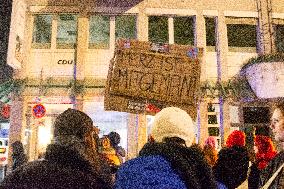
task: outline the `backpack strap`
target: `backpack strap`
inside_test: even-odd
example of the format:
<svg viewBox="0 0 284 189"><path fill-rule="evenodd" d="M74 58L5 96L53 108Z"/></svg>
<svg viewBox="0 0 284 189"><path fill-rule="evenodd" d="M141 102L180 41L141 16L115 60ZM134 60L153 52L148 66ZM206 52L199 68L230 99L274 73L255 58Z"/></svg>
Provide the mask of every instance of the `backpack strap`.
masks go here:
<svg viewBox="0 0 284 189"><path fill-rule="evenodd" d="M271 177L265 184L261 189L268 189L269 187L278 175L281 170L282 170L284 166L284 162Z"/></svg>

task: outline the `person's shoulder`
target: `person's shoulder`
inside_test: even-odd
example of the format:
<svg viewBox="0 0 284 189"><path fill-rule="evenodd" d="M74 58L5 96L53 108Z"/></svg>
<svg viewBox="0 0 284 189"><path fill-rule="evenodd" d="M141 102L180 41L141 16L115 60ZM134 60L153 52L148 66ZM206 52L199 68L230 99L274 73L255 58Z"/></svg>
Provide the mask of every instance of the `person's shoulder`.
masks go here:
<svg viewBox="0 0 284 189"><path fill-rule="evenodd" d="M171 188L176 189L181 188L181 189L185 188L185 184L183 182L171 167L171 164L163 157L159 155L151 155L149 156L141 156L128 161L123 164L119 169L117 173L117 176L115 184L115 188L144 188L152 187L161 188Z"/></svg>
<svg viewBox="0 0 284 189"><path fill-rule="evenodd" d="M45 160L35 160L37 161L30 162L25 165L20 167L14 171L10 174L6 176L0 186L1 189L16 188L22 189L31 188L107 188L105 182L95 175L90 173L83 172L77 169L74 169L68 166L63 166L59 164Z"/></svg>
<svg viewBox="0 0 284 189"><path fill-rule="evenodd" d="M10 186L14 186L11 188L15 188L16 185L23 185L26 183L31 182L32 178L34 178L34 175L40 175L40 173L48 167L47 163L45 160L41 161L36 160L36 161L29 162L22 166L21 166L14 170L5 177L0 186L0 188L10 188Z"/></svg>
<svg viewBox="0 0 284 189"><path fill-rule="evenodd" d="M277 161L279 161L284 163L284 150L282 151L281 151L273 158Z"/></svg>
<svg viewBox="0 0 284 189"><path fill-rule="evenodd" d="M263 171L263 175L269 175L275 172L278 168L279 167L284 163L284 151L279 152L270 162L269 162L267 166Z"/></svg>
<svg viewBox="0 0 284 189"><path fill-rule="evenodd" d="M170 167L170 163L163 157L159 155L152 155L148 156L141 156L127 161L121 166L120 170L125 169L129 169L135 171L135 170L147 169L154 170L158 167Z"/></svg>

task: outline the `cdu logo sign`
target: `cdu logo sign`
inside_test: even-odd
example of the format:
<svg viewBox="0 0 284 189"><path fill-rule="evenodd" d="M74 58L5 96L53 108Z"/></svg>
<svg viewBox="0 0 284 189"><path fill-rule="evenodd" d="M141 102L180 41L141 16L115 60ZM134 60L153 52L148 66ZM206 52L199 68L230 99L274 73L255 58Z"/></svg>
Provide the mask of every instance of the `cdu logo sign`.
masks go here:
<svg viewBox="0 0 284 189"><path fill-rule="evenodd" d="M58 62L56 63L61 64L65 64L63 65L68 64L73 64L74 60L68 60L62 59L64 60L58 60Z"/></svg>

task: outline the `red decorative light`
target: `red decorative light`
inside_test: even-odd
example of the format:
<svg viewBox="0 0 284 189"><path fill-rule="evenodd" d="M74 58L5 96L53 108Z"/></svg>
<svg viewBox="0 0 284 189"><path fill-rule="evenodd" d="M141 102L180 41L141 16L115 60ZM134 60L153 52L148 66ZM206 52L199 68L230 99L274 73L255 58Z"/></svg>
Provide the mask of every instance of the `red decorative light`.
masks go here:
<svg viewBox="0 0 284 189"><path fill-rule="evenodd" d="M1 115L4 119L6 119L10 118L10 112L11 108L10 105L6 104L2 106Z"/></svg>
<svg viewBox="0 0 284 189"><path fill-rule="evenodd" d="M146 111L151 112L157 113L161 110L154 105L152 104L147 104L146 109Z"/></svg>
<svg viewBox="0 0 284 189"><path fill-rule="evenodd" d="M32 110L33 115L37 118L40 118L44 116L46 112L46 111L45 107L41 104L38 104L34 106Z"/></svg>

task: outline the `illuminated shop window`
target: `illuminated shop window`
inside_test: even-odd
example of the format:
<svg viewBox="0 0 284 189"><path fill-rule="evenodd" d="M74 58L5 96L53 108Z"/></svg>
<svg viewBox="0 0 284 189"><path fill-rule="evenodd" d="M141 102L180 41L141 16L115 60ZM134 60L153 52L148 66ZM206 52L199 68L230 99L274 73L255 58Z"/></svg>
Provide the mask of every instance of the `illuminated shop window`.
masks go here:
<svg viewBox="0 0 284 189"><path fill-rule="evenodd" d="M150 16L149 19L149 36L148 40L155 43L168 43L169 39L168 28L168 17L162 16Z"/></svg>
<svg viewBox="0 0 284 189"><path fill-rule="evenodd" d="M58 17L57 36L57 48L74 48L76 43L77 37L77 15L67 14L62 14Z"/></svg>
<svg viewBox="0 0 284 189"><path fill-rule="evenodd" d="M130 15L124 15L120 16L116 16L115 19L115 35L116 39L120 38L129 39L136 39L136 16Z"/></svg>
<svg viewBox="0 0 284 189"><path fill-rule="evenodd" d="M194 45L194 22L193 17L174 17L174 41L176 44L187 45Z"/></svg>
<svg viewBox="0 0 284 189"><path fill-rule="evenodd" d="M52 20L52 15L35 15L34 18L34 23L32 41L32 47L35 48L50 48L51 46Z"/></svg>
<svg viewBox="0 0 284 189"><path fill-rule="evenodd" d="M9 137L9 133L10 123L8 122L0 122L0 138L8 138Z"/></svg>
<svg viewBox="0 0 284 189"><path fill-rule="evenodd" d="M84 109L83 111L92 118L94 125L98 127L100 131L99 136L101 137L108 134L113 131L118 133L119 134L121 139L119 145L123 147L126 151L127 149L127 131L128 117L128 113L123 112L109 111L105 111L104 108L104 103L103 98L99 97L95 97L93 101L88 101L84 102Z"/></svg>
<svg viewBox="0 0 284 189"><path fill-rule="evenodd" d="M26 121L26 126L24 132L23 143L25 147L27 155L28 155L31 160L40 159L45 152L46 148L54 139L53 133L54 131L54 123L57 116L61 113L69 108L71 108L74 106L71 104L52 104L51 102L54 100L58 99L58 103L60 98L55 98L54 96L52 100L52 98L46 98L44 102L48 102L48 104L43 104L46 109L49 112L40 118L34 117L36 116L32 113L33 111L33 107L36 105L31 105L27 107L26 115L25 119Z"/></svg>
<svg viewBox="0 0 284 189"><path fill-rule="evenodd" d="M104 15L94 15L90 17L89 26L89 48L109 48L110 38L110 16Z"/></svg>

